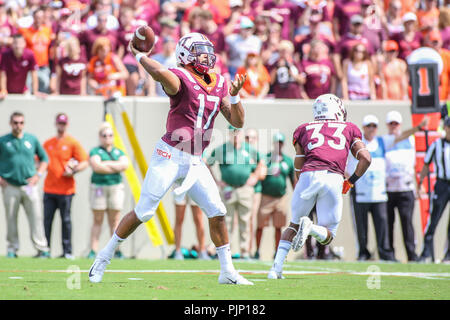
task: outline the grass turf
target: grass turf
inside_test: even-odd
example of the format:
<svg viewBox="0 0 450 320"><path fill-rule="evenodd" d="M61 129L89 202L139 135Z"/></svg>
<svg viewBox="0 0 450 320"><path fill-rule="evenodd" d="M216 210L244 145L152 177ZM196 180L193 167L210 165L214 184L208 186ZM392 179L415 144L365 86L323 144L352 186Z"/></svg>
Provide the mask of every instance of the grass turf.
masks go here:
<svg viewBox="0 0 450 320"><path fill-rule="evenodd" d="M235 266L245 277L254 282L255 286L218 285L219 262L215 260L211 261L189 260L182 261L168 260L141 260L137 259L113 260L108 267L101 283L93 284L88 281L88 272L93 260L85 259L74 260L25 258L9 259L0 256L0 300L18 299L23 300L186 300L353 300L446 300L450 299L450 264L413 264L362 262L354 263L319 261L303 261L287 262L284 269L286 278L282 280L268 280L266 275L272 263L261 261L234 261Z"/></svg>

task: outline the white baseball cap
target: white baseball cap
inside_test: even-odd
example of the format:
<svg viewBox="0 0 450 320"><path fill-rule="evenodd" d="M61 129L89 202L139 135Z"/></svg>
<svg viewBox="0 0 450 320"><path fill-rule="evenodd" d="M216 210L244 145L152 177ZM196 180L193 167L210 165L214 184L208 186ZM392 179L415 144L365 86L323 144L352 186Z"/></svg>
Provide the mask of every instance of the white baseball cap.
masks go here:
<svg viewBox="0 0 450 320"><path fill-rule="evenodd" d="M386 119L386 123L396 122L401 123L402 123L402 118L401 114L397 111L391 111L387 113Z"/></svg>
<svg viewBox="0 0 450 320"><path fill-rule="evenodd" d="M404 14L402 18L402 22L404 23L410 21L417 21L417 15L412 12L408 12Z"/></svg>
<svg viewBox="0 0 450 320"><path fill-rule="evenodd" d="M373 115L369 114L370 115L366 115L363 119L362 125L365 126L369 125L370 124L374 124L378 126L379 122L377 117Z"/></svg>

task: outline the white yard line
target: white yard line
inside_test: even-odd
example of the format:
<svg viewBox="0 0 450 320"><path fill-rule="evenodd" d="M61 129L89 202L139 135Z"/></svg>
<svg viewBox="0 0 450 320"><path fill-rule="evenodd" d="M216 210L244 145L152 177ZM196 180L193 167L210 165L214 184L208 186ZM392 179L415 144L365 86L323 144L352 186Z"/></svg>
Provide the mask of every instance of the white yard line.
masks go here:
<svg viewBox="0 0 450 320"><path fill-rule="evenodd" d="M299 271L287 270L283 271L283 275L313 275L336 274L358 275L365 276L392 276L411 277L427 279L441 279L450 280L450 273L438 273L416 272L361 272L332 269L334 270L312 271ZM116 270L106 270L107 273L133 273L137 274L146 273L201 273L218 274L219 270L216 269L212 270L174 270L170 269L150 270ZM31 272L42 272L65 273L71 273L75 272L88 273L89 270L37 270ZM238 271L243 274L253 274L266 275L269 270L243 270L239 269Z"/></svg>

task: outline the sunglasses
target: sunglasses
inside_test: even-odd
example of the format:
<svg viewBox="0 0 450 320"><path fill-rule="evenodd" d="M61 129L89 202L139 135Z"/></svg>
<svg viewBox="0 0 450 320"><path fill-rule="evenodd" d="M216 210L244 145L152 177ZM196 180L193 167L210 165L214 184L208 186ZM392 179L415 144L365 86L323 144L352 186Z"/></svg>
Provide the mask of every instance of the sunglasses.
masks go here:
<svg viewBox="0 0 450 320"><path fill-rule="evenodd" d="M395 126L399 125L399 123L394 121L387 124Z"/></svg>
<svg viewBox="0 0 450 320"><path fill-rule="evenodd" d="M369 124L365 127L372 128L377 128L377 125L373 124Z"/></svg>
<svg viewBox="0 0 450 320"><path fill-rule="evenodd" d="M100 135L104 138L111 137L113 137L113 136L112 132L111 134L104 134Z"/></svg>
<svg viewBox="0 0 450 320"><path fill-rule="evenodd" d="M15 125L23 125L24 123L24 121L13 121L11 122Z"/></svg>

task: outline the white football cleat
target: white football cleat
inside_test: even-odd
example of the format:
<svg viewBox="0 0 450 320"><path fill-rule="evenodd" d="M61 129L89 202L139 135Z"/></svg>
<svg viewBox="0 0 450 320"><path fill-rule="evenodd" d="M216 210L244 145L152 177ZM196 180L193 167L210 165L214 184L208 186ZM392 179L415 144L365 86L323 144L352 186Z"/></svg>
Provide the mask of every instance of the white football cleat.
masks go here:
<svg viewBox="0 0 450 320"><path fill-rule="evenodd" d="M295 237L293 238L292 243L292 249L295 251L299 251L303 246L311 230L312 225L312 221L307 217L305 216L300 219L299 228L297 233Z"/></svg>
<svg viewBox="0 0 450 320"><path fill-rule="evenodd" d="M107 265L110 263L110 259L107 259L100 256L97 256L94 262L89 271L89 278L90 282L97 283L101 282L104 273Z"/></svg>
<svg viewBox="0 0 450 320"><path fill-rule="evenodd" d="M282 274L282 272L278 272L274 269L273 268L269 271L268 275L268 279L285 279L285 278Z"/></svg>
<svg viewBox="0 0 450 320"><path fill-rule="evenodd" d="M221 284L226 284L245 285L252 285L254 284L250 281L249 281L243 277L236 271L235 271L231 273L229 272L221 272L218 280L220 285Z"/></svg>

